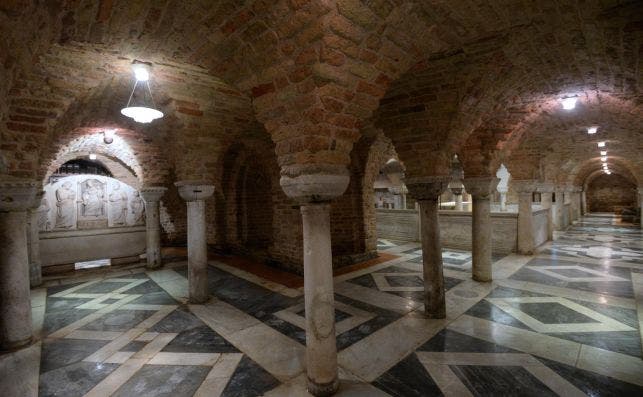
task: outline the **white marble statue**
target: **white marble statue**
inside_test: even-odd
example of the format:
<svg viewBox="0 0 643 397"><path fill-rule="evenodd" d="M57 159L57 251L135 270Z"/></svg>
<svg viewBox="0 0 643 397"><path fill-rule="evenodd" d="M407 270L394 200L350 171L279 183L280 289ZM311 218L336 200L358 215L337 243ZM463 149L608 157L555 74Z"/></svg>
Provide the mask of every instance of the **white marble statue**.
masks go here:
<svg viewBox="0 0 643 397"><path fill-rule="evenodd" d="M65 229L72 228L74 225L74 217L76 193L72 188L72 184L69 182L64 182L61 187L56 190L55 194L57 202L56 204L57 208L55 227Z"/></svg>
<svg viewBox="0 0 643 397"><path fill-rule="evenodd" d="M83 188L82 199L82 215L86 217L99 217L104 216L104 197L103 184L99 181L95 179L88 179L82 184Z"/></svg>
<svg viewBox="0 0 643 397"><path fill-rule="evenodd" d="M112 185L112 190L109 196L110 208L110 217L112 225L126 225L127 209L127 202L128 200L126 192L120 188L120 183L115 181Z"/></svg>
<svg viewBox="0 0 643 397"><path fill-rule="evenodd" d="M38 227L39 231L46 231L51 229L51 223L49 219L49 215L50 209L48 201L46 197L43 197L41 201L40 205L38 209Z"/></svg>
<svg viewBox="0 0 643 397"><path fill-rule="evenodd" d="M144 203L138 191L135 191L132 198L130 203L131 209L133 216L133 221L135 225L144 223L145 210Z"/></svg>

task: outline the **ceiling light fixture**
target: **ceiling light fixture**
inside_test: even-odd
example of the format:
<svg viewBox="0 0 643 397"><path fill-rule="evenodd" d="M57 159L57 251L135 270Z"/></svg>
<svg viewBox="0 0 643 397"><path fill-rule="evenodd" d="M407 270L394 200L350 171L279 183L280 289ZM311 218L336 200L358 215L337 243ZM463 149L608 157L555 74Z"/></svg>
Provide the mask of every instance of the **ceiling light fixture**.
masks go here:
<svg viewBox="0 0 643 397"><path fill-rule="evenodd" d="M606 146L606 142L605 141L601 141L597 143L598 147L604 147Z"/></svg>
<svg viewBox="0 0 643 397"><path fill-rule="evenodd" d="M605 156L607 155L607 151L606 150L602 150L601 152L600 150L600 154L601 156Z"/></svg>
<svg viewBox="0 0 643 397"><path fill-rule="evenodd" d="M116 130L114 129L108 129L103 131L103 139L104 143L109 144L111 144L113 141Z"/></svg>
<svg viewBox="0 0 643 397"><path fill-rule="evenodd" d="M602 156L601 159L602 162L606 162L607 160L607 156Z"/></svg>
<svg viewBox="0 0 643 397"><path fill-rule="evenodd" d="M590 134L595 134L597 132L598 128L597 126L592 126L587 129L587 133Z"/></svg>
<svg viewBox="0 0 643 397"><path fill-rule="evenodd" d="M96 160L97 158L96 154L92 153L89 154L89 159L92 160Z"/></svg>
<svg viewBox="0 0 643 397"><path fill-rule="evenodd" d="M155 104L152 95L149 83L150 71L151 64L134 61L132 67L136 80L128 101L126 107L121 110L121 113L139 123L149 123L158 118L162 118L164 114L155 108ZM140 82L141 88L137 91Z"/></svg>
<svg viewBox="0 0 643 397"><path fill-rule="evenodd" d="M608 176L609 174L610 176L611 172L610 170L606 170L605 172Z"/></svg>
<svg viewBox="0 0 643 397"><path fill-rule="evenodd" d="M578 97L574 96L573 97L569 97L563 98L561 100L562 106L564 110L571 110L575 108L577 101Z"/></svg>

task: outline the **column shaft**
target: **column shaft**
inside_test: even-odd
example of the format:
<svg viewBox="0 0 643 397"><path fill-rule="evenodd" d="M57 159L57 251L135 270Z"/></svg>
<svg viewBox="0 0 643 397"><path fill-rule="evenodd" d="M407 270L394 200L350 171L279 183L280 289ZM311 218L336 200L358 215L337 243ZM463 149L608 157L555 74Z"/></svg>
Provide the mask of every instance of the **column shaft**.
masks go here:
<svg viewBox="0 0 643 397"><path fill-rule="evenodd" d="M418 200L420 208L420 218L424 281L425 291L425 309L427 317L432 318L446 318L446 312L443 270L438 214L438 203L437 199L426 199Z"/></svg>
<svg viewBox="0 0 643 397"><path fill-rule="evenodd" d="M206 235L205 212L205 202L202 200L187 201L188 241L188 266L189 298L191 303L202 303L208 300L207 263L207 246Z"/></svg>
<svg viewBox="0 0 643 397"><path fill-rule="evenodd" d="M532 192L519 192L519 203L518 226L518 253L525 255L529 255L533 254L534 248L533 223L532 202Z"/></svg>
<svg viewBox="0 0 643 397"><path fill-rule="evenodd" d="M31 307L30 303L29 270L27 246L26 211L0 212L0 350L13 349L30 343L32 336Z"/></svg>
<svg viewBox="0 0 643 397"><path fill-rule="evenodd" d="M160 230L159 217L159 201L146 201L146 239L147 243L146 247L147 257L147 268L156 268L160 267L162 263L161 258Z"/></svg>
<svg viewBox="0 0 643 397"><path fill-rule="evenodd" d="M489 196L482 196L472 195L473 204L472 221L472 276L474 280L486 282L492 280L492 229L491 225L490 204Z"/></svg>
<svg viewBox="0 0 643 397"><path fill-rule="evenodd" d="M541 192L541 204L544 208L548 209L547 215L548 221L548 240L553 240L554 222L553 217L554 219L554 208L552 208L552 192Z"/></svg>
<svg viewBox="0 0 643 397"><path fill-rule="evenodd" d="M42 272L39 245L39 234L38 225L39 211L32 209L27 212L28 222L28 247L29 269L30 287L36 287L42 284Z"/></svg>
<svg viewBox="0 0 643 397"><path fill-rule="evenodd" d="M463 198L462 194L456 194L455 197L455 210L460 211L464 210L463 209Z"/></svg>
<svg viewBox="0 0 643 397"><path fill-rule="evenodd" d="M337 350L336 345L331 242L330 227L330 204L311 204L301 205L303 226L305 303L306 331L307 365L308 387L310 392L317 396L331 395L337 390L338 384Z"/></svg>

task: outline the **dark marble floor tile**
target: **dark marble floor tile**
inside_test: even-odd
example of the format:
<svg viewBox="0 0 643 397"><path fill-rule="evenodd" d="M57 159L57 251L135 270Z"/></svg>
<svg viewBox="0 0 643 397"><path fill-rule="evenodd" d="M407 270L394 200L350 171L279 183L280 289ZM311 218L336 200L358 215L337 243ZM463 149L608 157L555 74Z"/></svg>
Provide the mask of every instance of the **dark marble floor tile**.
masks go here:
<svg viewBox="0 0 643 397"><path fill-rule="evenodd" d="M48 297L46 301L46 313L51 313L69 310L81 305L94 299L89 298L85 299L67 298L58 298Z"/></svg>
<svg viewBox="0 0 643 397"><path fill-rule="evenodd" d="M99 282L80 289L75 291L75 293L108 293L120 288L128 284L130 282L112 282L102 281L104 282Z"/></svg>
<svg viewBox="0 0 643 397"><path fill-rule="evenodd" d="M119 350L119 351L124 352L136 352L140 351L143 347L147 345L148 342L140 341L132 341L126 345Z"/></svg>
<svg viewBox="0 0 643 397"><path fill-rule="evenodd" d="M393 265L375 271L372 273L411 273L416 271L409 269Z"/></svg>
<svg viewBox="0 0 643 397"><path fill-rule="evenodd" d="M123 293L130 294L148 294L153 293L164 292L164 290L153 281L149 278L147 281L132 288Z"/></svg>
<svg viewBox="0 0 643 397"><path fill-rule="evenodd" d="M146 293L140 297L129 303L132 304L143 304L166 305L172 305L179 304L171 296L164 291L154 292ZM127 292L130 293L130 291Z"/></svg>
<svg viewBox="0 0 643 397"><path fill-rule="evenodd" d="M639 396L643 395L643 387L620 381L613 378L594 373L570 366L554 361L535 357L590 397L608 397Z"/></svg>
<svg viewBox="0 0 643 397"><path fill-rule="evenodd" d="M107 299L105 300L104 300L100 303L107 304L112 304L120 301L120 299Z"/></svg>
<svg viewBox="0 0 643 397"><path fill-rule="evenodd" d="M67 310L50 313L46 313L45 316L43 326L43 331L46 336L90 314L96 310L82 309L73 309L71 310Z"/></svg>
<svg viewBox="0 0 643 397"><path fill-rule="evenodd" d="M512 305L528 315L545 324L559 324L582 323L598 323L598 321L556 302L538 303L529 302L529 303L522 302L524 303L512 303Z"/></svg>
<svg viewBox="0 0 643 397"><path fill-rule="evenodd" d="M418 351L441 352L464 352L487 353L509 353L516 352L515 350L496 344L446 329L441 331L418 349Z"/></svg>
<svg viewBox="0 0 643 397"><path fill-rule="evenodd" d="M467 311L465 314L480 318L515 327L531 330L530 328L521 322L486 300L481 300Z"/></svg>
<svg viewBox="0 0 643 397"><path fill-rule="evenodd" d="M191 397L196 391L207 375L211 368L206 366L185 366L163 365L145 365L114 393L111 397Z"/></svg>
<svg viewBox="0 0 643 397"><path fill-rule="evenodd" d="M149 329L150 332L169 333L179 333L189 329L204 326L205 324L193 314L189 312L186 308L179 307Z"/></svg>
<svg viewBox="0 0 643 397"><path fill-rule="evenodd" d="M47 287L47 296L49 296L72 288L82 284L86 282L78 282L76 283L71 283L63 285L59 285Z"/></svg>
<svg viewBox="0 0 643 397"><path fill-rule="evenodd" d="M570 300L578 304L586 307L590 309L636 329L639 328L637 311L634 309L628 309L620 307L578 300Z"/></svg>
<svg viewBox="0 0 643 397"><path fill-rule="evenodd" d="M84 330L105 331L127 331L157 312L154 310L115 310L91 322L80 328Z"/></svg>
<svg viewBox="0 0 643 397"><path fill-rule="evenodd" d="M271 316L263 320L265 324L305 346L306 342L306 335L305 330L294 325L275 316Z"/></svg>
<svg viewBox="0 0 643 397"><path fill-rule="evenodd" d="M495 298L518 297L539 297L552 296L550 295L517 289L505 287L497 287L487 296L490 298Z"/></svg>
<svg viewBox="0 0 643 397"><path fill-rule="evenodd" d="M414 353L412 353L379 377L373 383L373 385L395 397L399 396L412 397L441 396L442 394L439 388L429 375Z"/></svg>
<svg viewBox="0 0 643 397"><path fill-rule="evenodd" d="M179 333L162 351L167 352L181 352L204 353L236 353L240 351L236 348L217 333L204 324L204 325L188 329Z"/></svg>
<svg viewBox="0 0 643 397"><path fill-rule="evenodd" d="M588 345L640 358L641 356L641 337L638 331L623 331L621 332L605 332L571 333L548 333L548 335L577 342Z"/></svg>
<svg viewBox="0 0 643 397"><path fill-rule="evenodd" d="M81 361L95 352L108 343L109 341L71 339L45 339L42 344L41 354L40 371L42 373L66 366L73 363Z"/></svg>
<svg viewBox="0 0 643 397"><path fill-rule="evenodd" d="M222 394L222 397L249 397L260 396L273 389L278 386L280 382L248 357L244 355L227 385Z"/></svg>
<svg viewBox="0 0 643 397"><path fill-rule="evenodd" d="M39 389L39 397L80 397L85 394L117 368L117 364L96 363L84 362L79 362L44 373L40 375Z"/></svg>
<svg viewBox="0 0 643 397"><path fill-rule="evenodd" d="M458 365L449 367L455 373L465 386L475 395L486 396L557 397L555 393L544 384L522 367L510 366L470 366Z"/></svg>

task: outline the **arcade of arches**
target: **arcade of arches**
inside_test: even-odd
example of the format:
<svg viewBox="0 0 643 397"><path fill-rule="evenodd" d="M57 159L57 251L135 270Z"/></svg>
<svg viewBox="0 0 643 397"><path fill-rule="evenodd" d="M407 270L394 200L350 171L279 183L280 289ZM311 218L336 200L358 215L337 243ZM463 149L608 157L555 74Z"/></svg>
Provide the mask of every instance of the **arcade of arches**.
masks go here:
<svg viewBox="0 0 643 397"><path fill-rule="evenodd" d="M230 396L625 395L643 393L643 291L643 109L642 104L643 3L635 0L483 0L183 0L11 0L0 2L0 395L5 396ZM162 111L162 117L144 124L120 114L130 100Z"/></svg>

